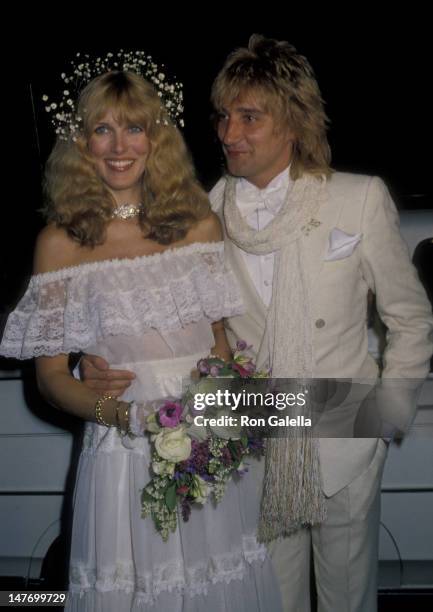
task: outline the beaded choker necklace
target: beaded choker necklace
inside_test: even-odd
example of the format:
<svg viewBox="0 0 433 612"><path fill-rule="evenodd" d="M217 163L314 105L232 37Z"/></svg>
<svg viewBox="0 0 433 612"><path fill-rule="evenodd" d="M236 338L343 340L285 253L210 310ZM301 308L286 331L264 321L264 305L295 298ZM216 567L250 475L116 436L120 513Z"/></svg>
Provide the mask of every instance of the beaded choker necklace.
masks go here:
<svg viewBox="0 0 433 612"><path fill-rule="evenodd" d="M114 209L111 216L112 219L121 219L126 220L135 217L139 215L144 205L140 204L124 204L117 206Z"/></svg>

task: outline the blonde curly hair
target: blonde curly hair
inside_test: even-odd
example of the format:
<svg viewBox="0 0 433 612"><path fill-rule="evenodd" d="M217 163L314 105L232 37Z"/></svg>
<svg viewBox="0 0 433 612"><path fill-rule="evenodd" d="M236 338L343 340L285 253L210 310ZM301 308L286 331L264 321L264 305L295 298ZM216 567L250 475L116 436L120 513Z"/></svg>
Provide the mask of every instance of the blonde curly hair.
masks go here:
<svg viewBox="0 0 433 612"><path fill-rule="evenodd" d="M170 119L152 85L133 72L113 71L94 78L82 91L77 108L77 116L81 118L82 127L78 136L63 140L58 138L47 162L45 176L46 203L43 209L47 220L65 228L68 234L82 245L94 246L104 242L106 225L115 206L115 200L97 173L87 143L95 124L111 109L119 122L142 126L150 143L150 149L142 184L142 200L144 207L139 219L144 235L162 244L169 244L183 238L191 226L208 215L210 208L207 196L198 183L190 156L182 136Z"/></svg>
<svg viewBox="0 0 433 612"><path fill-rule="evenodd" d="M239 48L229 55L223 67L212 85L211 99L214 109L219 113L225 105L230 104L240 95L252 93L263 106L265 111L271 113L279 125L288 125L296 136L290 172L294 180L306 173L329 176L331 155L326 133L328 122L319 88L312 69L306 58L299 54L294 47L285 41L278 41L255 34L250 37L247 48Z"/></svg>

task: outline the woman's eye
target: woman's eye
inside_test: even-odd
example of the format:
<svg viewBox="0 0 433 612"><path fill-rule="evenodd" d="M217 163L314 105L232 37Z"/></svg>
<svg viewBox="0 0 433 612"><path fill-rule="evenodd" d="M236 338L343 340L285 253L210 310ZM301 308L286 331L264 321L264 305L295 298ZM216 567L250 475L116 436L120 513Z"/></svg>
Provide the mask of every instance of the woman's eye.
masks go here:
<svg viewBox="0 0 433 612"><path fill-rule="evenodd" d="M143 132L143 128L141 126L137 125L132 125L127 129L132 133L139 133Z"/></svg>
<svg viewBox="0 0 433 612"><path fill-rule="evenodd" d="M108 132L108 126L106 125L98 125L94 130L95 133L98 134L104 134Z"/></svg>

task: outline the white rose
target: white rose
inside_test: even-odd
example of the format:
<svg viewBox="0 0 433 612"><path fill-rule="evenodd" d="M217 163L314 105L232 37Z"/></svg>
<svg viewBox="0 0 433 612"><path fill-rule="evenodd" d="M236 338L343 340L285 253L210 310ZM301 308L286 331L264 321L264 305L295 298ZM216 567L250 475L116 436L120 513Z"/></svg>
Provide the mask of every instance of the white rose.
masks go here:
<svg viewBox="0 0 433 612"><path fill-rule="evenodd" d="M158 455L167 460L176 463L188 459L191 453L191 440L185 432L185 425L180 425L175 428L164 428L155 438L155 447Z"/></svg>
<svg viewBox="0 0 433 612"><path fill-rule="evenodd" d="M197 475L195 475L192 480L190 488L190 492L194 498L194 502L204 504L206 501L206 499L209 495L211 490L209 485L204 479Z"/></svg>
<svg viewBox="0 0 433 612"><path fill-rule="evenodd" d="M173 476L175 468L175 464L171 462L163 460L164 461L152 461L152 468L153 472L157 475L162 475Z"/></svg>

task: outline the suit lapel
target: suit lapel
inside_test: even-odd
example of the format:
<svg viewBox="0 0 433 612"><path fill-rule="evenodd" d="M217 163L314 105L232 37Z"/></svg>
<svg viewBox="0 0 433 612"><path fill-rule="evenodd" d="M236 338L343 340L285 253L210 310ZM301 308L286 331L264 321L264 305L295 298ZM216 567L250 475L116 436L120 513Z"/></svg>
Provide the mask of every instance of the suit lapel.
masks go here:
<svg viewBox="0 0 433 612"><path fill-rule="evenodd" d="M313 224L308 225L303 233L301 240L301 245L308 282L313 291L317 284L324 264L324 260L329 244L329 235L333 228L337 226L344 200L333 195L332 179L327 181L327 194L325 199L321 204L315 216ZM318 221L321 225L314 225Z"/></svg>

